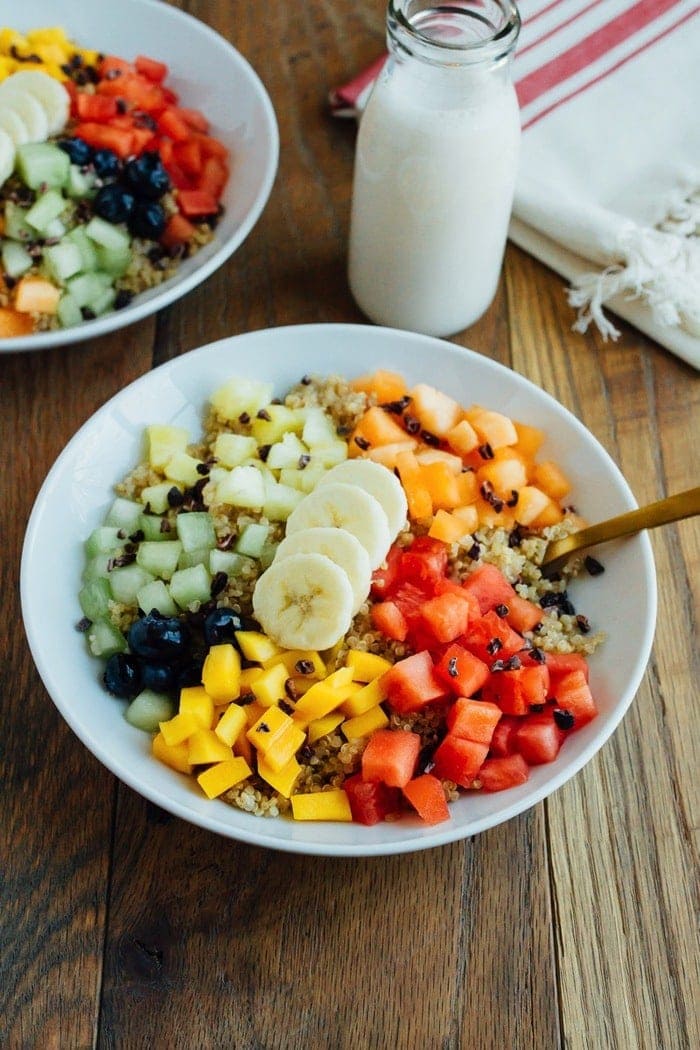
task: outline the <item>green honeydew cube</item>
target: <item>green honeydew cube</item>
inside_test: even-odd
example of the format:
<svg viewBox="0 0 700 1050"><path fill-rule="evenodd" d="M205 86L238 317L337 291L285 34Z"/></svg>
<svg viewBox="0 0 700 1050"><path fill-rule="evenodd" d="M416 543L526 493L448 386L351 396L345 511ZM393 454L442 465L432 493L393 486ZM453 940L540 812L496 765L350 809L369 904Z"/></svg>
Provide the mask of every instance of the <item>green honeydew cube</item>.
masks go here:
<svg viewBox="0 0 700 1050"><path fill-rule="evenodd" d="M167 721L172 718L175 711L175 706L172 700L167 696L149 689L145 689L132 700L125 712L126 721L136 728L150 733L157 732L160 722Z"/></svg>
<svg viewBox="0 0 700 1050"><path fill-rule="evenodd" d="M140 503L123 497L116 497L106 515L104 525L113 526L124 531L127 536L138 530L143 509Z"/></svg>
<svg viewBox="0 0 700 1050"><path fill-rule="evenodd" d="M99 578L88 582L80 590L78 596L80 605L84 616L93 621L108 617L109 603L112 599L112 592L108 578Z"/></svg>
<svg viewBox="0 0 700 1050"><path fill-rule="evenodd" d="M137 593L138 606L147 614L156 609L162 616L176 616L178 611L176 606L171 597L166 584L163 580L157 579L141 587Z"/></svg>
<svg viewBox="0 0 700 1050"><path fill-rule="evenodd" d="M216 536L213 521L209 512L197 512L181 513L177 516L176 523L177 534L185 551L190 552L200 548L213 548L216 543Z"/></svg>
<svg viewBox="0 0 700 1050"><path fill-rule="evenodd" d="M262 550L268 539L270 531L269 525L258 523L250 523L244 526L235 544L235 551L248 557L258 559Z"/></svg>
<svg viewBox="0 0 700 1050"><path fill-rule="evenodd" d="M127 644L124 635L106 618L101 617L95 620L87 632L87 640L89 649L92 655L106 659L110 656L126 650Z"/></svg>
<svg viewBox="0 0 700 1050"><path fill-rule="evenodd" d="M177 569L178 561L183 545L179 540L147 541L140 542L136 556L136 564L154 576L164 580L169 580Z"/></svg>
<svg viewBox="0 0 700 1050"><path fill-rule="evenodd" d="M195 604L200 604L208 600L211 596L211 577L205 565L200 564L179 570L174 573L169 585L171 597L181 609L185 609Z"/></svg>
<svg viewBox="0 0 700 1050"><path fill-rule="evenodd" d="M115 600L128 606L135 605L137 601L137 593L146 584L154 580L155 576L136 563L112 569L109 578L112 591Z"/></svg>
<svg viewBox="0 0 700 1050"><path fill-rule="evenodd" d="M235 551L225 551L214 548L209 553L209 570L212 576L220 572L225 572L227 576L237 576L241 574L244 569L252 564L252 559Z"/></svg>

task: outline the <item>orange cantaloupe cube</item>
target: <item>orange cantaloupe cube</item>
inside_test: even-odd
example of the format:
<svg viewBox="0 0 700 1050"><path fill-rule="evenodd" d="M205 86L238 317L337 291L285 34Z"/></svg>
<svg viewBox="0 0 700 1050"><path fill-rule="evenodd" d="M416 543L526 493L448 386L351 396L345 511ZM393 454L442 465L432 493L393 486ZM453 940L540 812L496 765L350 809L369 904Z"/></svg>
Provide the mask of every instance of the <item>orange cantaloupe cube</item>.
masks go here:
<svg viewBox="0 0 700 1050"><path fill-rule="evenodd" d="M359 420L350 438L348 452L350 456L360 456L371 448L401 441L406 440L408 434L390 414L378 406L371 406Z"/></svg>
<svg viewBox="0 0 700 1050"><path fill-rule="evenodd" d="M488 443L493 450L505 446L511 446L516 444L518 437L516 429L512 420L503 414L475 404L465 411L464 416L474 429L482 442Z"/></svg>
<svg viewBox="0 0 700 1050"><path fill-rule="evenodd" d="M529 526L547 509L552 502L549 496L536 486L526 485L519 490L518 501L514 509L515 517L519 524Z"/></svg>
<svg viewBox="0 0 700 1050"><path fill-rule="evenodd" d="M416 450L416 458L421 465L425 465L433 463L439 462L447 466L453 474L460 474L463 469L463 463L461 457L441 449L425 446Z"/></svg>
<svg viewBox="0 0 700 1050"><path fill-rule="evenodd" d="M454 451L462 456L467 455L479 446L480 440L478 435L471 423L467 419L463 419L458 422L446 433L445 438L447 442Z"/></svg>
<svg viewBox="0 0 700 1050"><path fill-rule="evenodd" d="M502 528L511 529L514 525L516 519L512 509L507 507L504 503L500 510L493 507L491 503L479 496L474 505L477 509L479 524L481 526L491 528Z"/></svg>
<svg viewBox="0 0 700 1050"><path fill-rule="evenodd" d="M460 420L462 413L462 409L458 402L433 386L426 384L418 384L410 390L412 402L409 410L411 414L417 417L423 430L442 438Z"/></svg>
<svg viewBox="0 0 700 1050"><path fill-rule="evenodd" d="M545 507L530 524L531 528L539 529L558 524L563 518L563 511L557 502L549 498L549 502Z"/></svg>
<svg viewBox="0 0 700 1050"><path fill-rule="evenodd" d="M379 369L374 373L358 377L350 383L353 390L364 392L369 396L375 395L378 405L399 400L405 396L407 392L406 382L400 374L391 371Z"/></svg>
<svg viewBox="0 0 700 1050"><path fill-rule="evenodd" d="M430 518L433 512L432 498L423 478L422 469L413 452L402 452L396 456L396 468L407 498L409 517L413 520L419 520Z"/></svg>
<svg viewBox="0 0 700 1050"><path fill-rule="evenodd" d="M416 457L421 473L421 478L430 495L434 509L450 510L464 502L459 485L458 477L444 461L438 461L422 464Z"/></svg>
<svg viewBox="0 0 700 1050"><path fill-rule="evenodd" d="M545 433L540 429L530 425L517 421L513 421L517 435L516 450L522 454L526 459L533 460L539 450L545 439Z"/></svg>
<svg viewBox="0 0 700 1050"><path fill-rule="evenodd" d="M571 483L559 466L554 461L543 461L534 465L532 476L532 482L554 500L560 500L571 491Z"/></svg>
<svg viewBox="0 0 700 1050"><path fill-rule="evenodd" d="M363 456L392 470L396 467L396 457L399 452L408 451L413 451L417 446L417 440L407 435L407 440L399 441L369 449ZM358 454L362 454L358 448Z"/></svg>
<svg viewBox="0 0 700 1050"><path fill-rule="evenodd" d="M428 532L429 536L449 544L459 541L471 531L464 518L454 512L451 513L438 508ZM475 508L468 508L474 512L475 520L477 516Z"/></svg>
<svg viewBox="0 0 700 1050"><path fill-rule="evenodd" d="M491 486L498 497L502 499L509 499L513 492L518 490L528 482L527 470L521 458L514 456L493 459L484 463L477 473L477 478L480 485L484 483Z"/></svg>
<svg viewBox="0 0 700 1050"><path fill-rule="evenodd" d="M56 311L61 295L60 290L51 282L44 278L31 276L24 276L18 283L15 290L14 305L16 310L23 313L40 313L53 315Z"/></svg>
<svg viewBox="0 0 700 1050"><path fill-rule="evenodd" d="M479 522L478 510L475 504L473 503L468 505L457 507L452 512L452 516L461 520L464 526L464 535L474 532L478 528Z"/></svg>
<svg viewBox="0 0 700 1050"><path fill-rule="evenodd" d="M460 499L459 506L467 505L474 503L479 494L479 481L476 473L472 471L464 471L457 477L457 483L460 494Z"/></svg>
<svg viewBox="0 0 700 1050"><path fill-rule="evenodd" d="M32 318L26 313L22 313L14 309L7 307L0 307L0 338L9 338L26 336L32 333L34 326Z"/></svg>

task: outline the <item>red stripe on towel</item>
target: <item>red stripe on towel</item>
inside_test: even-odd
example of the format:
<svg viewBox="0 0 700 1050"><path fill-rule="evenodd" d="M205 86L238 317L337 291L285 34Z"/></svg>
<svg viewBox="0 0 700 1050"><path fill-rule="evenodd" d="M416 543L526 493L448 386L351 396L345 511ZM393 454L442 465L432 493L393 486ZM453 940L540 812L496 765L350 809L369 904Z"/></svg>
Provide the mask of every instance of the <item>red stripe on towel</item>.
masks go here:
<svg viewBox="0 0 700 1050"><path fill-rule="evenodd" d="M521 108L528 105L545 93L593 63L636 32L655 20L678 3L680 0L640 0L636 4L569 49L520 80L516 87Z"/></svg>
<svg viewBox="0 0 700 1050"><path fill-rule="evenodd" d="M592 0L592 2L572 15L568 18L542 35L542 36L523 47L518 49L516 54L519 57L541 44L581 17L600 4L604 0ZM549 6L556 6L561 0L555 0L555 4ZM527 24L531 26L533 19L529 19ZM550 9L546 7L540 14Z"/></svg>

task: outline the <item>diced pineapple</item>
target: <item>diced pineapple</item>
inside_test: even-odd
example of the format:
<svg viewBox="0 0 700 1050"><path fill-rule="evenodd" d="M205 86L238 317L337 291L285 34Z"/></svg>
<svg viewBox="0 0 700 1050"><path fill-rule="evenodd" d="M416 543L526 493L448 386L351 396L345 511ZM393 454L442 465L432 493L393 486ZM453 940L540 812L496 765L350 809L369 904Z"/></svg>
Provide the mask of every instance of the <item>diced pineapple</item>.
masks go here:
<svg viewBox="0 0 700 1050"><path fill-rule="evenodd" d="M283 483L265 481L265 499L262 509L265 516L271 521L286 521L296 506L301 502L305 494L299 490Z"/></svg>
<svg viewBox="0 0 700 1050"><path fill-rule="evenodd" d="M216 459L224 466L230 468L240 465L244 461L257 455L257 443L253 437L238 434L223 433L218 435L214 444L213 453Z"/></svg>
<svg viewBox="0 0 700 1050"><path fill-rule="evenodd" d="M312 407L308 409L301 436L304 443L308 448L315 450L333 445L338 443L338 435L335 425L329 416L319 407Z"/></svg>
<svg viewBox="0 0 700 1050"><path fill-rule="evenodd" d="M260 510L265 502L265 482L262 474L256 466L250 465L240 465L233 468L227 476L218 482L216 489L216 494L218 502L247 509Z"/></svg>
<svg viewBox="0 0 700 1050"><path fill-rule="evenodd" d="M213 408L217 415L227 421L237 421L243 413L253 416L263 407L269 403L273 395L273 388L271 384L242 377L233 377L212 393L210 400Z"/></svg>
<svg viewBox="0 0 700 1050"><path fill-rule="evenodd" d="M306 494L312 491L326 472L326 467L321 463L313 460L304 467L294 468L282 468L279 477L280 482L294 488Z"/></svg>
<svg viewBox="0 0 700 1050"><path fill-rule="evenodd" d="M176 452L168 461L163 469L164 474L169 480L181 483L186 486L192 486L202 479L202 475L197 468L201 467L201 461L190 455L186 452Z"/></svg>
<svg viewBox="0 0 700 1050"><path fill-rule="evenodd" d="M251 432L258 445L271 445L281 441L286 433L300 434L305 424L306 411L289 408L283 405L268 404L261 413L254 418L251 424Z"/></svg>
<svg viewBox="0 0 700 1050"><path fill-rule="evenodd" d="M342 462L348 458L348 445L343 441L336 440L328 445L317 447L313 450L315 461L327 469L337 464Z"/></svg>
<svg viewBox="0 0 700 1050"><path fill-rule="evenodd" d="M184 428L167 425L153 424L146 428L147 449L148 461L151 467L156 470L162 470L168 462L176 453L185 451L190 440L189 432Z"/></svg>
<svg viewBox="0 0 700 1050"><path fill-rule="evenodd" d="M308 448L295 433L289 432L283 435L281 440L272 444L266 459L267 466L273 470L280 470L284 468L299 468L300 462L303 462L303 457L308 456L309 452Z"/></svg>

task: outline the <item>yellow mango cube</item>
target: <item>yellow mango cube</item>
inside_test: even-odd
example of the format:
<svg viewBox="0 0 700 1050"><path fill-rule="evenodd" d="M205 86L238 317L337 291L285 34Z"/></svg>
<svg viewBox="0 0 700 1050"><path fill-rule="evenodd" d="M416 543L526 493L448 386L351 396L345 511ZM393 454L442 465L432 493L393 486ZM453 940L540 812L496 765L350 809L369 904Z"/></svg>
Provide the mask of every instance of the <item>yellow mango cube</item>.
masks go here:
<svg viewBox="0 0 700 1050"><path fill-rule="evenodd" d="M178 713L173 718L159 723L159 728L165 742L168 746L173 746L181 743L185 741L195 732L202 727L197 719L191 714L185 713Z"/></svg>
<svg viewBox="0 0 700 1050"><path fill-rule="evenodd" d="M246 722L249 727L255 723L266 710L263 706L255 701L244 705L242 704L239 706L243 706L246 717Z"/></svg>
<svg viewBox="0 0 700 1050"><path fill-rule="evenodd" d="M365 713L382 702L388 696L382 677L373 680L343 701L341 708L344 714L350 718L354 718Z"/></svg>
<svg viewBox="0 0 700 1050"><path fill-rule="evenodd" d="M149 465L156 470L162 471L175 453L185 451L190 440L189 432L184 428L174 426L154 424L146 427L147 452Z"/></svg>
<svg viewBox="0 0 700 1050"><path fill-rule="evenodd" d="M299 727L291 723L272 743L264 752L264 759L269 768L276 772L280 772L295 755L298 750L306 742L306 733Z"/></svg>
<svg viewBox="0 0 700 1050"><path fill-rule="evenodd" d="M203 686L190 686L181 688L179 699L179 711L183 714L189 714L196 718L201 728L211 729L214 725L214 702Z"/></svg>
<svg viewBox="0 0 700 1050"><path fill-rule="evenodd" d="M189 760L192 765L210 764L225 761L234 757L231 747L225 744L212 730L197 729L188 740L188 754Z"/></svg>
<svg viewBox="0 0 700 1050"><path fill-rule="evenodd" d="M241 664L239 651L230 642L211 646L205 659L202 671L202 680L204 688L216 704L237 699L240 694L240 684Z"/></svg>
<svg viewBox="0 0 700 1050"><path fill-rule="evenodd" d="M332 732L344 721L344 714L340 711L336 711L308 723L307 732L308 743L311 745Z"/></svg>
<svg viewBox="0 0 700 1050"><path fill-rule="evenodd" d="M379 677L391 669L392 665L390 661L376 654L356 650L348 652L346 665L352 669L352 677L354 681L368 683Z"/></svg>
<svg viewBox="0 0 700 1050"><path fill-rule="evenodd" d="M282 662L271 666L262 672L250 685L250 690L256 698L257 702L266 707L270 707L286 697L285 687L288 677L288 672L286 667Z"/></svg>
<svg viewBox="0 0 700 1050"><path fill-rule="evenodd" d="M251 691L250 690L253 682L264 673L263 668L253 666L241 670L240 679L240 683L241 695Z"/></svg>
<svg viewBox="0 0 700 1050"><path fill-rule="evenodd" d="M304 725L329 713L341 704L347 695L347 688L352 682L352 670L347 667L343 667L323 680L314 684L296 704L294 719L300 724Z"/></svg>
<svg viewBox="0 0 700 1050"><path fill-rule="evenodd" d="M386 727L389 723L389 719L381 706L374 706L364 713L354 718L347 719L343 724L342 730L347 740L362 738L369 735L379 729Z"/></svg>
<svg viewBox="0 0 700 1050"><path fill-rule="evenodd" d="M228 760L219 763L200 773L197 778L198 782L209 799L216 798L250 776L252 772L247 762L242 757L234 757Z"/></svg>
<svg viewBox="0 0 700 1050"><path fill-rule="evenodd" d="M258 755L257 764L257 770L260 777L282 796L289 798L297 779L301 772L301 767L295 757L281 770L275 771L269 766L262 755Z"/></svg>
<svg viewBox="0 0 700 1050"><path fill-rule="evenodd" d="M319 653L314 650L286 650L278 653L264 662L265 667L271 666L277 663L283 663L287 669L289 676L301 676L319 679L325 678L326 673L326 667Z"/></svg>
<svg viewBox="0 0 700 1050"><path fill-rule="evenodd" d="M264 754L271 748L275 740L287 729L293 725L292 719L276 705L263 710L262 714L246 733L248 739L258 751Z"/></svg>
<svg viewBox="0 0 700 1050"><path fill-rule="evenodd" d="M261 632L253 631L237 631L236 639L241 651L246 659L260 664L281 652L280 648L269 638Z"/></svg>
<svg viewBox="0 0 700 1050"><path fill-rule="evenodd" d="M214 730L217 736L227 745L232 746L247 726L246 712L244 708L232 702L225 710Z"/></svg>
<svg viewBox="0 0 700 1050"><path fill-rule="evenodd" d="M233 745L233 752L235 756L239 756L245 759L248 764L252 767L254 762L254 751L250 742L245 733L241 733L236 739Z"/></svg>
<svg viewBox="0 0 700 1050"><path fill-rule="evenodd" d="M352 821L352 815L349 800L346 792L340 789L293 795L291 799L293 817L297 820L312 821L339 821L348 822Z"/></svg>
<svg viewBox="0 0 700 1050"><path fill-rule="evenodd" d="M170 746L166 744L161 732L154 736L152 743L152 752L155 758L177 771L187 774L191 774L193 770L189 757L189 750L187 742Z"/></svg>

